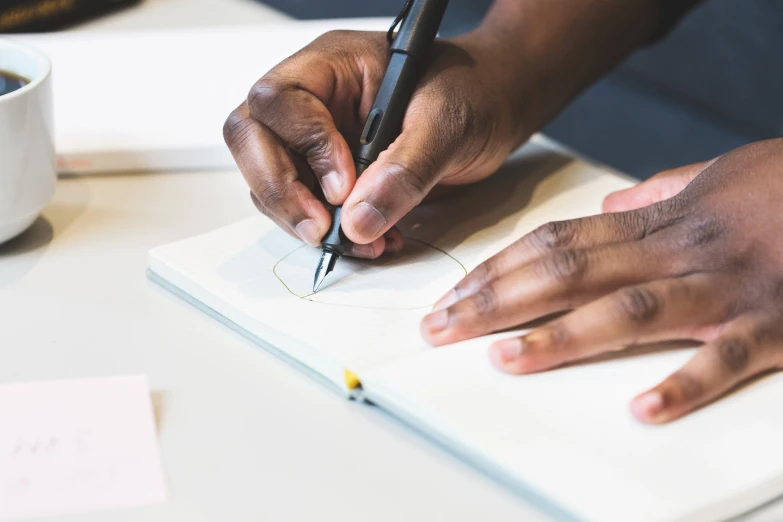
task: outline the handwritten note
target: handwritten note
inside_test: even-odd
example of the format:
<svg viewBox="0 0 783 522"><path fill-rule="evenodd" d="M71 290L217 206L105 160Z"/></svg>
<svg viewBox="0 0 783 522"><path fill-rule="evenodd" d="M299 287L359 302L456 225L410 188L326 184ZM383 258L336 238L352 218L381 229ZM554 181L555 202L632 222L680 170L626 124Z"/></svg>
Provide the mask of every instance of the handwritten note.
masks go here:
<svg viewBox="0 0 783 522"><path fill-rule="evenodd" d="M148 384L145 376L125 376L109 378L0 385L0 520L6 520L82 512L108 508L130 507L162 502L166 493Z"/></svg>

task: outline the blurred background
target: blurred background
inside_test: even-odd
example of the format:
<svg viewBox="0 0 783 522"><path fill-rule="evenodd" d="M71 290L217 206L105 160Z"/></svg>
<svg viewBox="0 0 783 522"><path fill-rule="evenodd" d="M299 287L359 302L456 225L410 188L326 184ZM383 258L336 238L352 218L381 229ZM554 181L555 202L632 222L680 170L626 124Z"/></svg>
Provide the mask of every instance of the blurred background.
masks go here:
<svg viewBox="0 0 783 522"><path fill-rule="evenodd" d="M712 158L747 142L783 135L783 2L779 0L706 0L702 7L689 14L666 38L637 53L585 92L543 130L579 153L642 179L660 170ZM166 27L267 23L279 20L385 16L395 16L405 0L107 0L0 0L0 32L64 29L140 27L133 10L144 10L143 26ZM492 0L452 0L441 32L445 37L470 30L478 24Z"/></svg>

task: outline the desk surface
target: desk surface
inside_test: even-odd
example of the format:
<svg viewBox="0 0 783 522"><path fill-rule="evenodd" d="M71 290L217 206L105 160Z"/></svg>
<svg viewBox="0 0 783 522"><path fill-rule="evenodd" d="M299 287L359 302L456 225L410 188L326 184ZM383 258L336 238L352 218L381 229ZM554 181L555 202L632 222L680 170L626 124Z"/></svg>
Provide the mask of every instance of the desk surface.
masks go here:
<svg viewBox="0 0 783 522"><path fill-rule="evenodd" d="M545 520L524 503L371 407L348 402L146 280L147 249L226 224L255 213L243 181L236 171L63 179L58 185L56 196L29 233L0 248L0 314L4 319L0 334L0 382L138 373L147 373L160 414L159 434L171 498L167 505L63 519L83 521L175 521L344 520L349 512L364 520L480 520L491 512L493 520Z"/></svg>
<svg viewBox="0 0 783 522"><path fill-rule="evenodd" d="M548 519L517 498L373 408L342 399L145 280L148 248L224 225L253 214L246 187L237 171L62 179L54 199L30 231L0 250L0 382L147 373L160 414L159 434L171 501L160 506L59 518L60 522L331 520L442 520L457 521L498 520L542 522ZM278 13L245 0L147 0L145 7L92 23L87 28L116 28L202 23L257 23L284 19ZM755 522L783 521L783 503L779 502L746 519Z"/></svg>

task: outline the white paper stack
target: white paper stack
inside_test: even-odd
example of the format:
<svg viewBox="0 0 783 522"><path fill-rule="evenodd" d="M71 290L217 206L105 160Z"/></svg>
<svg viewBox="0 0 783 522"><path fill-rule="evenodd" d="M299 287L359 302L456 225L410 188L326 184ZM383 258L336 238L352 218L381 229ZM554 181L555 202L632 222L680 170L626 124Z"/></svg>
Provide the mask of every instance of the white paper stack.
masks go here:
<svg viewBox="0 0 783 522"><path fill-rule="evenodd" d="M234 162L223 141L222 126L229 113L243 101L254 82L271 68L325 32L336 29L385 30L391 25L389 19L356 19L285 23L272 25L213 28L25 35L14 37L41 49L53 62L56 135L59 171L63 173L84 173L233 168Z"/></svg>

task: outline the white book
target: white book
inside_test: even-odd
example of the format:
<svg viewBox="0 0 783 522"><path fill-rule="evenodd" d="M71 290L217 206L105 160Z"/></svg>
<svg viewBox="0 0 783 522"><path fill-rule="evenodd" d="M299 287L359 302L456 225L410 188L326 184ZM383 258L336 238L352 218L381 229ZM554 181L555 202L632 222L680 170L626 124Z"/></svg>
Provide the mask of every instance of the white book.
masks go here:
<svg viewBox="0 0 783 522"><path fill-rule="evenodd" d="M374 18L349 20L297 21L265 25L216 28L75 32L12 36L43 51L52 60L55 116L55 137L59 172L69 174L234 168L234 162L223 141L222 126L231 111L244 100L253 84L271 68L327 31L338 29L386 31L391 23L390 19Z"/></svg>
<svg viewBox="0 0 783 522"><path fill-rule="evenodd" d="M371 261L342 260L317 295L309 295L319 250L301 245L261 216L150 251L150 277L222 322L319 379L347 397L368 401L406 422L550 513L554 519L611 522L703 522L723 520L744 512L783 493L783 376L777 374L756 381L718 402L665 426L646 426L633 419L627 405L635 395L666 377L692 356L693 348L649 352L645 355L608 357L595 362L529 376L508 376L492 368L486 354L490 341L509 332L439 348L428 347L419 334L418 323L438 298L477 264L542 223L597 213L606 193L632 185L629 179L532 143L513 156L497 174L448 198L416 209L400 224L408 245L402 253Z"/></svg>

